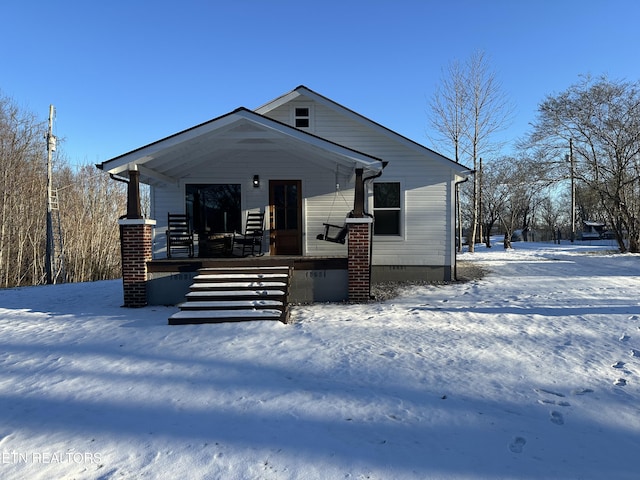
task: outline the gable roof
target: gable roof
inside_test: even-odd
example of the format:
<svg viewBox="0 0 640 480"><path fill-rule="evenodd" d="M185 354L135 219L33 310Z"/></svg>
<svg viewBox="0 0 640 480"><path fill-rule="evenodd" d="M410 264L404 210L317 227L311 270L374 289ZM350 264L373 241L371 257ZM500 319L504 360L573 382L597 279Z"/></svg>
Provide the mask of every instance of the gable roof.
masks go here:
<svg viewBox="0 0 640 480"><path fill-rule="evenodd" d="M257 113L264 114L301 96L308 98L315 102L321 104L373 129L378 132L397 141L420 154L427 155L437 161L444 164L455 171L458 175L465 175L470 173L470 169L459 163L386 127L302 85L300 85L293 90L259 107L255 110Z"/></svg>
<svg viewBox="0 0 640 480"><path fill-rule="evenodd" d="M96 165L100 169L116 175L128 175L128 170L137 169L143 182L175 183L204 164L219 161L227 161L240 152L249 152L261 149L302 152L308 160L334 165L333 161L351 168L356 166L375 172L381 171L387 163L381 159L338 144L264 116L254 111L241 107L233 111L126 153Z"/></svg>

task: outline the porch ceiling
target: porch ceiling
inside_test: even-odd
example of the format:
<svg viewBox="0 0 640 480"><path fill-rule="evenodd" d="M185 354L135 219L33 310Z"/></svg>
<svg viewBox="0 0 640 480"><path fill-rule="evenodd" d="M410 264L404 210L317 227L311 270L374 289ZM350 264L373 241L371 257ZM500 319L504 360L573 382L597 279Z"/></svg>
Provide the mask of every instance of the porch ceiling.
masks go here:
<svg viewBox="0 0 640 480"><path fill-rule="evenodd" d="M181 132L97 165L97 167L113 174L127 176L129 170L139 170L141 182L150 184L163 183L177 183L182 179L198 173L205 164L209 166L221 162L237 162L261 156L276 155L280 158L313 162L333 169L337 163L351 169L358 167L378 173L383 167L383 160L339 145L273 120L246 109L239 109L226 115Z"/></svg>

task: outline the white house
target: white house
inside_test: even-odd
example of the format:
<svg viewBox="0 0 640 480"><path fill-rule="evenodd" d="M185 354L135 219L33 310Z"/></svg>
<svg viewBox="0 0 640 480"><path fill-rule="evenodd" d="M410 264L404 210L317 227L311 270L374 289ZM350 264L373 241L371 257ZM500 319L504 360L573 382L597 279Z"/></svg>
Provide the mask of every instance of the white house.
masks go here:
<svg viewBox="0 0 640 480"><path fill-rule="evenodd" d="M299 86L290 92L254 110L241 108L97 165L114 177L149 184L151 196L152 251L148 266L147 301L154 304L167 297L167 286L153 290L154 279L177 277L185 283L191 282L190 272L216 261L229 260L232 232L243 231L248 212L261 212L265 214L261 261L282 259L300 264L293 270L306 271L297 295L301 301L347 299L345 268L335 267L328 273L321 264L308 265L310 259L347 259L353 236L349 235L344 243L327 241L340 233L332 226L327 233L325 223L343 227L349 214L368 226L369 270L371 282L402 280L451 280L455 270L455 188L470 172L463 166L303 86ZM167 259L167 213L188 213L195 236L195 255L193 259L174 257ZM304 294L305 282L324 283L325 287L315 286L316 294ZM214 241L222 242L223 249L209 249Z"/></svg>

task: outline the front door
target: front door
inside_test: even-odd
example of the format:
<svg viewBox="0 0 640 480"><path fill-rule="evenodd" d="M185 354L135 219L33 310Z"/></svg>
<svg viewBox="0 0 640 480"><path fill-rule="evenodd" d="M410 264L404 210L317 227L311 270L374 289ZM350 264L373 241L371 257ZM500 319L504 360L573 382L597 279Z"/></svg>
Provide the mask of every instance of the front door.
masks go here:
<svg viewBox="0 0 640 480"><path fill-rule="evenodd" d="M270 234L270 255L302 255L302 220L301 209L302 211L301 180L269 180L269 198L270 210L269 214Z"/></svg>

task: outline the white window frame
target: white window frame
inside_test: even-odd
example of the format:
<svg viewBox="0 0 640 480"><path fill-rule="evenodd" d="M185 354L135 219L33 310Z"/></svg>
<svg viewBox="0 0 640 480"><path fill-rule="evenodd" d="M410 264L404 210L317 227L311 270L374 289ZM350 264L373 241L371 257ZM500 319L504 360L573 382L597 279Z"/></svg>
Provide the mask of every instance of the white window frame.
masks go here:
<svg viewBox="0 0 640 480"><path fill-rule="evenodd" d="M404 241L405 237L404 224L405 226L405 211L406 207L405 202L405 192L403 182L396 179L385 179L384 181L374 182L371 187L369 205L375 221L375 214L377 210L395 211L399 211L399 223L398 228L399 230L397 234L375 234L375 223L374 226L374 230L373 234L377 241L388 241L392 242L396 241ZM374 188L375 183L393 183L399 185L400 205L397 207L375 208L374 197Z"/></svg>
<svg viewBox="0 0 640 480"><path fill-rule="evenodd" d="M291 110L291 124L296 128L304 130L313 131L314 129L314 110L312 104L302 103L293 104ZM306 119L308 122L308 126L306 127L297 126L297 119ZM297 115L297 109L308 109L308 116Z"/></svg>

